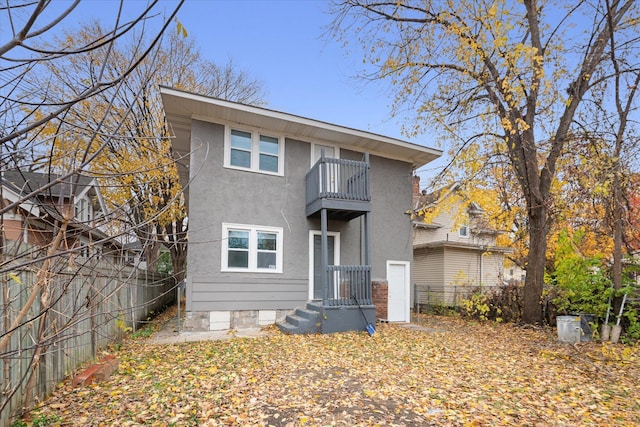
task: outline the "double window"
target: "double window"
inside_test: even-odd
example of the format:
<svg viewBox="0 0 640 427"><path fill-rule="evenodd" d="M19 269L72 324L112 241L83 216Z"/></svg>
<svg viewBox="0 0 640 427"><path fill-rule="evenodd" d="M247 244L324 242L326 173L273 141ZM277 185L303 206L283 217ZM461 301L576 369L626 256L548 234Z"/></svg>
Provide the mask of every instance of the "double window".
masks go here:
<svg viewBox="0 0 640 427"><path fill-rule="evenodd" d="M236 129L228 127L225 148L225 166L233 168L249 170L262 173L283 175L283 143L280 138L263 134L259 132Z"/></svg>
<svg viewBox="0 0 640 427"><path fill-rule="evenodd" d="M222 266L223 271L267 272L282 273L282 228L223 223Z"/></svg>

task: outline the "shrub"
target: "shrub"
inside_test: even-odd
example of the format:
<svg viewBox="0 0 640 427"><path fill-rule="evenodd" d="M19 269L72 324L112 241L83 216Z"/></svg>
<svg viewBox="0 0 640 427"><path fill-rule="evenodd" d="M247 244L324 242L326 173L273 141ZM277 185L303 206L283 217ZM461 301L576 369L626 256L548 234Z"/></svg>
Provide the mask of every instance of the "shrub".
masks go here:
<svg viewBox="0 0 640 427"><path fill-rule="evenodd" d="M522 314L522 308L523 286L515 284L508 284L495 287L481 289L471 294L462 301L462 316L479 320L492 320L500 322L517 322L521 320Z"/></svg>

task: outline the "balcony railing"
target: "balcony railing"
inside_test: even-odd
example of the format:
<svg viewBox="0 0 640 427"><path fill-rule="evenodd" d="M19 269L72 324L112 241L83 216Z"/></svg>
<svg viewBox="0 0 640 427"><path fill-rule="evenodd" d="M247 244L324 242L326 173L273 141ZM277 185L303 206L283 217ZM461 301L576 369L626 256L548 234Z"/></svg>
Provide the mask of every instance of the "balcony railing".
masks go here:
<svg viewBox="0 0 640 427"><path fill-rule="evenodd" d="M323 300L323 305L334 306L370 305L372 302L370 273L371 269L369 265L333 265L327 267L328 285Z"/></svg>
<svg viewBox="0 0 640 427"><path fill-rule="evenodd" d="M368 161L359 161L322 157L311 169L306 175L306 205L310 205L319 199L332 199L345 201L366 202L371 201L369 189L369 165Z"/></svg>

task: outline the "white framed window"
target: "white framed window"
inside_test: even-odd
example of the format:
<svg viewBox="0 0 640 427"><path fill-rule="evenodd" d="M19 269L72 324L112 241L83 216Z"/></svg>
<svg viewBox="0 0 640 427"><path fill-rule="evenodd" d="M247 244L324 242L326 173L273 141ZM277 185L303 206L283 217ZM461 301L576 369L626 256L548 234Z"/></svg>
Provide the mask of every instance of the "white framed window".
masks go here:
<svg viewBox="0 0 640 427"><path fill-rule="evenodd" d="M283 138L258 131L243 129L227 126L225 133L225 141L224 166L228 168L246 170L267 174L280 175L284 175L284 167L283 163L284 155L284 142Z"/></svg>
<svg viewBox="0 0 640 427"><path fill-rule="evenodd" d="M469 230L469 226L465 224L459 228L458 233L459 237L464 238L469 238L470 233Z"/></svg>
<svg viewBox="0 0 640 427"><path fill-rule="evenodd" d="M274 227L238 224L222 223L222 251L221 270L228 272L253 272L282 273L283 235L283 229L279 227Z"/></svg>
<svg viewBox="0 0 640 427"><path fill-rule="evenodd" d="M75 217L77 221L82 222L87 222L92 220L93 211L93 207L88 197L81 197L76 203L75 208Z"/></svg>

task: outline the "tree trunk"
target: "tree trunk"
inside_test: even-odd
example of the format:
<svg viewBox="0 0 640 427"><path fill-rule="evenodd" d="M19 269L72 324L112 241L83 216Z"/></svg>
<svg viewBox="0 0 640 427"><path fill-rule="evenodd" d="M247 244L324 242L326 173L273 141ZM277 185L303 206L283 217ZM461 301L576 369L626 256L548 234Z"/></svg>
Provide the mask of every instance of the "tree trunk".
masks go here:
<svg viewBox="0 0 640 427"><path fill-rule="evenodd" d="M523 321L528 324L542 324L543 320L542 299L542 295L544 280L544 274L546 262L547 232L547 210L545 206L529 207L529 234L530 246L527 265L524 292Z"/></svg>
<svg viewBox="0 0 640 427"><path fill-rule="evenodd" d="M622 289L622 260L623 226L622 222L624 213L622 207L622 192L620 180L620 164L619 157L616 157L616 164L613 183L613 200L614 244L612 274L612 281L613 287L616 291ZM622 300L620 296L613 298L613 312L618 313L621 307ZM619 156L619 150L615 153Z"/></svg>
<svg viewBox="0 0 640 427"><path fill-rule="evenodd" d="M162 244L154 240L149 240L143 244L143 248L144 258L146 262L146 267L147 271L152 272L156 272L156 265L160 255Z"/></svg>
<svg viewBox="0 0 640 427"><path fill-rule="evenodd" d="M176 251L171 251L172 267L173 265L174 276L176 283L180 283L185 279L186 273L186 261L187 255L186 251L182 250Z"/></svg>

